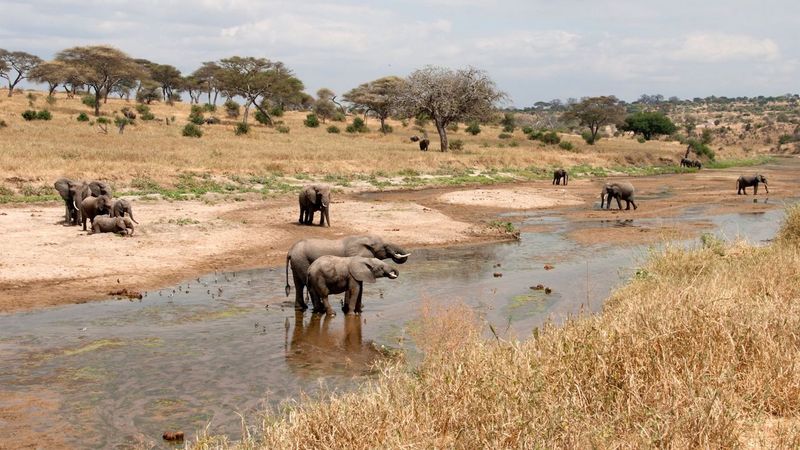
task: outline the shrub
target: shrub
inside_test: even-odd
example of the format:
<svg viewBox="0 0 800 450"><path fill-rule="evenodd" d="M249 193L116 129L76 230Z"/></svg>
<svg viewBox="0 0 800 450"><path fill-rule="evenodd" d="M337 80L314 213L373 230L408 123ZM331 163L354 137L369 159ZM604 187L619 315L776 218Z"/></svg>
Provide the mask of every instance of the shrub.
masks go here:
<svg viewBox="0 0 800 450"><path fill-rule="evenodd" d="M541 140L541 139L544 134L544 132L540 130L541 131L534 131L529 134L528 135L528 139L533 140Z"/></svg>
<svg viewBox="0 0 800 450"><path fill-rule="evenodd" d="M503 131L509 133L513 133L516 127L516 122L515 115L510 112L505 112L500 122L503 127Z"/></svg>
<svg viewBox="0 0 800 450"><path fill-rule="evenodd" d="M571 142L565 141L563 141L559 143L559 147L565 150L570 151L574 150L574 146Z"/></svg>
<svg viewBox="0 0 800 450"><path fill-rule="evenodd" d="M47 104L51 106L53 106L57 103L57 99L53 96L47 96L46 99Z"/></svg>
<svg viewBox="0 0 800 450"><path fill-rule="evenodd" d="M279 105L276 105L269 110L269 114L274 117L281 117L284 115L284 111L283 107Z"/></svg>
<svg viewBox="0 0 800 450"><path fill-rule="evenodd" d="M264 125L268 125L270 122L270 118L265 114L259 110L256 110L255 115L254 113L255 120L259 123Z"/></svg>
<svg viewBox="0 0 800 450"><path fill-rule="evenodd" d="M381 129L381 132L385 134L394 132L393 131L393 128L388 124L384 124Z"/></svg>
<svg viewBox="0 0 800 450"><path fill-rule="evenodd" d="M540 139L543 143L555 145L560 143L561 139L558 134L554 131L549 131L551 132L544 133L541 137Z"/></svg>
<svg viewBox="0 0 800 450"><path fill-rule="evenodd" d="M637 138L637 142L641 143L645 143L647 140L644 136L640 136L638 137Z"/></svg>
<svg viewBox="0 0 800 450"><path fill-rule="evenodd" d="M348 132L352 132L365 133L369 131L369 130L365 123L363 119L359 117L355 117L351 125L347 127L348 129ZM353 131L349 131L351 128L351 126Z"/></svg>
<svg viewBox="0 0 800 450"><path fill-rule="evenodd" d="M193 137L198 138L202 137L203 132L196 124L192 123L187 123L184 127L182 131L182 135L186 137Z"/></svg>
<svg viewBox="0 0 800 450"><path fill-rule="evenodd" d="M141 120L146 121L151 121L155 119L155 117L150 111L143 113L139 116ZM173 121L174 123L174 118Z"/></svg>
<svg viewBox="0 0 800 450"><path fill-rule="evenodd" d="M205 103L202 107L203 111L206 112L215 112L217 108L216 105L208 103Z"/></svg>
<svg viewBox="0 0 800 450"><path fill-rule="evenodd" d="M507 133L503 132L505 133L500 133L498 136L499 139L509 139L513 136L511 134Z"/></svg>
<svg viewBox="0 0 800 450"><path fill-rule="evenodd" d="M357 131L355 127L351 124L350 124L346 126L345 131L348 133L356 133Z"/></svg>
<svg viewBox="0 0 800 450"><path fill-rule="evenodd" d="M330 125L332 126L327 127L326 131L329 133L336 134L340 133L340 129L336 126L334 125Z"/></svg>
<svg viewBox="0 0 800 450"><path fill-rule="evenodd" d="M150 108L148 105L142 104L137 104L135 107L136 111L141 114L149 113L150 112Z"/></svg>
<svg viewBox="0 0 800 450"><path fill-rule="evenodd" d="M598 135L596 140L595 137L593 137L592 133L588 131L581 132L581 136L586 143L590 145L594 145L597 139L598 141L599 139L599 135Z"/></svg>
<svg viewBox="0 0 800 450"><path fill-rule="evenodd" d="M527 135L529 135L534 132L534 128L530 126L523 126L522 129L523 133Z"/></svg>
<svg viewBox="0 0 800 450"><path fill-rule="evenodd" d="M450 150L462 150L464 145L463 141L459 139L457 139L449 141L448 146Z"/></svg>
<svg viewBox="0 0 800 450"><path fill-rule="evenodd" d="M452 132L456 132L459 130L459 126L458 123L453 122L446 127L448 131Z"/></svg>
<svg viewBox="0 0 800 450"><path fill-rule="evenodd" d="M791 135L788 134L784 134L779 136L778 142L781 146L782 145L792 142L795 138Z"/></svg>
<svg viewBox="0 0 800 450"><path fill-rule="evenodd" d="M48 121L52 119L52 114L47 110L40 110L36 115L36 119L39 120L43 120Z"/></svg>
<svg viewBox="0 0 800 450"><path fill-rule="evenodd" d="M415 118L414 123L417 127L424 127L429 123L430 119L427 114L423 113L419 113Z"/></svg>
<svg viewBox="0 0 800 450"><path fill-rule="evenodd" d="M279 133L283 134L287 134L290 132L290 128L286 126L282 125L281 125L276 128Z"/></svg>
<svg viewBox="0 0 800 450"><path fill-rule="evenodd" d="M246 123L242 122L238 122L235 128L235 134L238 136L248 134L250 130L250 125Z"/></svg>
<svg viewBox="0 0 800 450"><path fill-rule="evenodd" d="M307 127L311 128L315 128L319 127L320 123L318 117L314 114L312 113L307 115L305 120L304 121L304 125Z"/></svg>
<svg viewBox="0 0 800 450"><path fill-rule="evenodd" d="M94 96L92 95L86 95L81 98L82 103L87 106L93 109L96 105L96 100Z"/></svg>
<svg viewBox="0 0 800 450"><path fill-rule="evenodd" d="M794 244L800 243L800 205L796 204L787 208L785 213L786 215L783 223L777 234L777 240Z"/></svg>
<svg viewBox="0 0 800 450"><path fill-rule="evenodd" d="M205 119L203 113L203 108L198 105L194 105L191 107L191 111L189 115L188 120L192 123L196 125L201 125L205 123Z"/></svg>
<svg viewBox="0 0 800 450"><path fill-rule="evenodd" d="M240 114L240 105L232 99L227 99L223 106L225 110L226 116L230 118L238 118Z"/></svg>
<svg viewBox="0 0 800 450"><path fill-rule="evenodd" d="M479 122L472 122L466 127L466 131L472 135L478 135L481 131L481 129L478 123Z"/></svg>
<svg viewBox="0 0 800 450"><path fill-rule="evenodd" d="M27 121L31 121L36 120L36 111L34 110L26 110L21 114L23 118Z"/></svg>
<svg viewBox="0 0 800 450"><path fill-rule="evenodd" d="M332 118L333 121L341 122L345 122L346 120L346 115L340 111L334 114Z"/></svg>
<svg viewBox="0 0 800 450"><path fill-rule="evenodd" d="M111 123L111 121L109 118L105 117L100 117L95 121L100 124L106 125Z"/></svg>

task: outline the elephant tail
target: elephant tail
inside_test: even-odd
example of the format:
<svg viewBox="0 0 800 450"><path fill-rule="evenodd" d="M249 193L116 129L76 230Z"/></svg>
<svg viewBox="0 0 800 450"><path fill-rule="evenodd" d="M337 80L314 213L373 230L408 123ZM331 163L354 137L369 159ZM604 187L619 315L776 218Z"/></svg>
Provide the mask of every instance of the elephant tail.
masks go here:
<svg viewBox="0 0 800 450"><path fill-rule="evenodd" d="M291 289L289 282L288 275L289 267L290 259L291 261L290 253L287 253L286 262L286 269L285 267L286 273L286 279L285 292L287 297L289 296Z"/></svg>

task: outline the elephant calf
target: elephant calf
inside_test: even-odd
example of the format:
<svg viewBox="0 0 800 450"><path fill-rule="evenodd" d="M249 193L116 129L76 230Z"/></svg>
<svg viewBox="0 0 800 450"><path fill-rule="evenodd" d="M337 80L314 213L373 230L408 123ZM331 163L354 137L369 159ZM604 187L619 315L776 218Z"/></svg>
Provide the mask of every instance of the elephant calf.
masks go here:
<svg viewBox="0 0 800 450"><path fill-rule="evenodd" d="M131 220L137 224L139 223L135 220L133 216L131 203L127 200L123 199L119 199L114 202L111 208L110 217L125 217L126 212Z"/></svg>
<svg viewBox="0 0 800 450"><path fill-rule="evenodd" d="M759 183L763 183L767 194L769 194L767 179L762 175L756 175L750 176L740 176L737 180L737 196L742 194L747 195L746 191L746 187L753 186L753 194L757 195L758 191L758 187Z"/></svg>
<svg viewBox="0 0 800 450"><path fill-rule="evenodd" d="M610 209L612 198L616 199L619 208L621 211L621 200L626 200L626 210L630 210L630 206L633 205L635 211L637 206L634 200L634 196L635 190L632 184L625 182L614 182L605 184L601 192L601 209L602 209L607 198L607 204L606 208Z"/></svg>
<svg viewBox="0 0 800 450"><path fill-rule="evenodd" d="M82 226L85 232L87 229L86 224L87 218L93 223L96 216L110 213L112 200L108 195L101 195L98 197L94 197L90 196L83 199L80 205L80 211Z"/></svg>
<svg viewBox="0 0 800 450"><path fill-rule="evenodd" d="M563 178L563 184L566 186L568 183L568 174L566 170L562 169L558 169L554 171L553 178L553 185L560 185Z"/></svg>
<svg viewBox="0 0 800 450"><path fill-rule="evenodd" d="M430 141L428 138L424 138L420 140L419 141L419 147L421 151L428 151Z"/></svg>
<svg viewBox="0 0 800 450"><path fill-rule="evenodd" d="M320 226L323 226L327 220L328 227L330 227L329 208L330 204L331 192L330 186L324 185L305 185L299 195L300 216L299 221L300 224L312 224L314 213L320 210Z"/></svg>
<svg viewBox="0 0 800 450"><path fill-rule="evenodd" d="M92 224L92 233L102 233L111 232L123 235L128 235L132 236L134 233L134 227L130 218L124 217L96 217Z"/></svg>
<svg viewBox="0 0 800 450"><path fill-rule="evenodd" d="M316 313L324 312L330 315L335 314L328 300L328 295L346 293L342 309L345 314L361 312L363 286L363 282L372 283L376 282L376 278L387 277L391 279L398 278L398 270L376 258L323 256L313 262L309 268L307 281L308 291Z"/></svg>

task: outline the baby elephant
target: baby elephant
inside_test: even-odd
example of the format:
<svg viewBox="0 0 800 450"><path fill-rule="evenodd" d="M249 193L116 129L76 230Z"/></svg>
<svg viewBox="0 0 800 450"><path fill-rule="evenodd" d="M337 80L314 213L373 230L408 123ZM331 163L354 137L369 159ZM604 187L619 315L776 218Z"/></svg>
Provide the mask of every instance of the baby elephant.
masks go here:
<svg viewBox="0 0 800 450"><path fill-rule="evenodd" d="M106 195L101 195L97 197L90 196L82 199L80 206L80 214L83 230L87 231L86 222L88 218L93 225L95 218L99 215L107 214L110 212L112 204L112 200L110 196Z"/></svg>
<svg viewBox="0 0 800 450"><path fill-rule="evenodd" d="M345 314L352 313L359 314L362 310L362 282L374 283L376 278L385 277L392 279L398 278L398 270L377 258L322 256L313 262L308 270L307 286L309 295L314 306L313 312L320 313L335 314L328 300L328 295L346 293L342 310Z"/></svg>
<svg viewBox="0 0 800 450"><path fill-rule="evenodd" d="M632 184L625 182L612 182L604 185L601 194L601 210L603 207L607 197L607 204L606 208L610 209L612 198L616 199L619 209L621 210L621 200L626 200L626 210L630 210L630 206L633 205L635 211L637 207L634 200L634 194L635 190Z"/></svg>
<svg viewBox="0 0 800 450"><path fill-rule="evenodd" d="M566 170L562 169L558 169L554 171L553 176L553 185L560 185L561 183L562 178L563 180L563 184L566 186L568 183L568 174Z"/></svg>
<svg viewBox="0 0 800 450"><path fill-rule="evenodd" d="M767 179L762 175L756 175L752 176L740 176L737 181L737 195L743 194L747 196L746 187L753 186L753 194L757 195L758 191L758 187L759 183L763 183L767 194L769 194Z"/></svg>
<svg viewBox="0 0 800 450"><path fill-rule="evenodd" d="M424 138L420 140L419 141L419 147L421 151L428 151L430 141L428 138Z"/></svg>
<svg viewBox="0 0 800 450"><path fill-rule="evenodd" d="M127 200L123 199L119 199L114 202L111 210L110 217L124 217L126 213L134 223L138 224L138 220L136 222L133 216L131 203Z"/></svg>
<svg viewBox="0 0 800 450"><path fill-rule="evenodd" d="M96 217L92 224L92 233L102 233L111 232L123 235L128 235L132 236L134 233L134 227L130 217L109 217L103 216L101 217Z"/></svg>

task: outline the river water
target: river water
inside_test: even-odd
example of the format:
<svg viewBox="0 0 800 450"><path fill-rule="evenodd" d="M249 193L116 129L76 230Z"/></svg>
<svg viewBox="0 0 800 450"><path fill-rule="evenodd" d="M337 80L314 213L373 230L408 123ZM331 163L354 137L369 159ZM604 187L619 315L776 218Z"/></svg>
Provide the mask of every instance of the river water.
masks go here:
<svg viewBox="0 0 800 450"><path fill-rule="evenodd" d="M45 433L59 426L68 444L88 448L165 447L160 435L166 430L183 430L190 437L208 425L210 433L227 433L234 439L241 435L241 414L252 420L256 412L304 392L350 389L370 374L370 365L387 353L383 349L415 351L405 329L418 314L423 301L434 303L457 301L473 306L503 335L523 338L546 320L557 321L585 311L599 311L612 289L621 284L647 255L649 246L582 245L568 239L567 233L577 229L587 233L598 226L638 227L648 220L669 221L706 220L715 224L715 234L728 238L741 237L758 244L773 237L784 213L779 209L760 214L707 215L703 206L688 208L682 216L668 219L576 223L540 212L513 213L517 226L549 224L552 233L522 233L519 242L439 249L415 250L396 280L382 279L364 289L364 315L328 318L295 313L284 294L284 271L282 267L229 273L214 273L172 287L147 293L142 300L110 300L0 316L0 391L59 397L59 408L40 430ZM552 289L550 294L530 289L539 283ZM546 271L545 264L556 266Z"/></svg>

